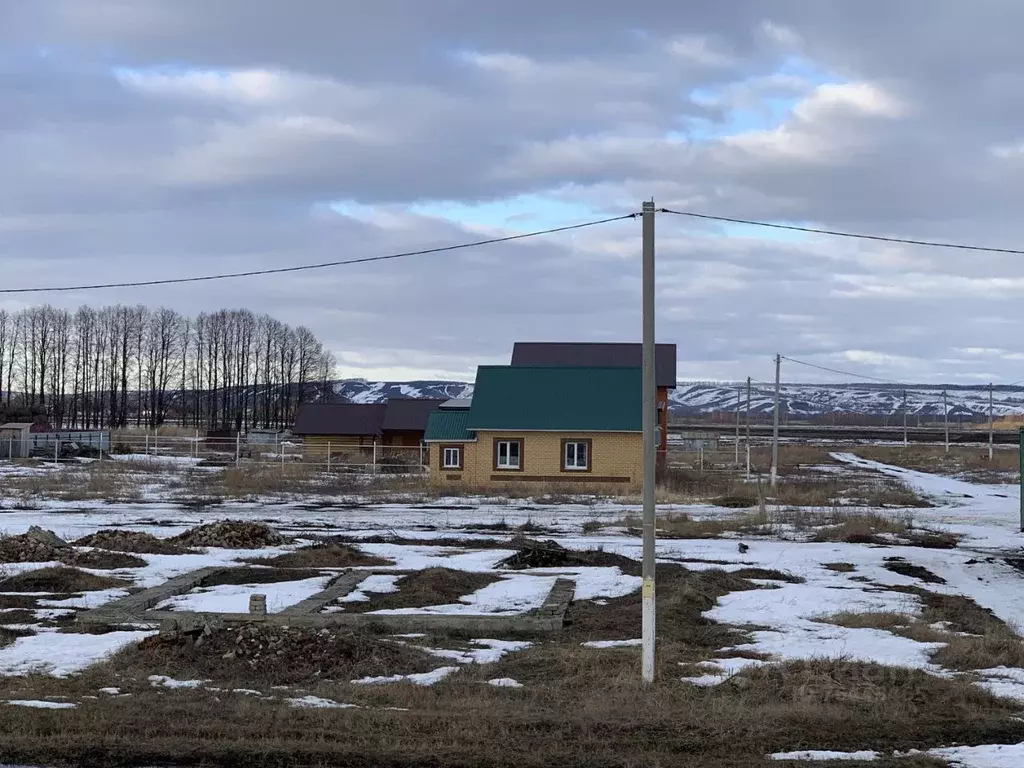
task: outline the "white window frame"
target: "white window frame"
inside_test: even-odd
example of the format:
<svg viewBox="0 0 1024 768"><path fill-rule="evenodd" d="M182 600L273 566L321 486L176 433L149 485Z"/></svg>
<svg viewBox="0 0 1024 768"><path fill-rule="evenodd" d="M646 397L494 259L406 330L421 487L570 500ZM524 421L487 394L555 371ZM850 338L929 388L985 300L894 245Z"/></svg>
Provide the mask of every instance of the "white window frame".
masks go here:
<svg viewBox="0 0 1024 768"><path fill-rule="evenodd" d="M462 448L458 446L447 446L442 448L442 469L457 470L462 468ZM455 459L454 464L449 461L449 452L453 452Z"/></svg>
<svg viewBox="0 0 1024 768"><path fill-rule="evenodd" d="M564 443L563 452L563 470L568 471L588 471L590 467L589 442L583 440L573 441L571 440ZM582 445L584 461L582 465L578 464L580 448ZM569 456L571 447L573 458L571 464Z"/></svg>
<svg viewBox="0 0 1024 768"><path fill-rule="evenodd" d="M498 440L496 446L496 468L499 470L522 470L522 440ZM514 443L517 447L515 464L511 464L511 447ZM505 462L502 461L502 451L503 445L505 448Z"/></svg>

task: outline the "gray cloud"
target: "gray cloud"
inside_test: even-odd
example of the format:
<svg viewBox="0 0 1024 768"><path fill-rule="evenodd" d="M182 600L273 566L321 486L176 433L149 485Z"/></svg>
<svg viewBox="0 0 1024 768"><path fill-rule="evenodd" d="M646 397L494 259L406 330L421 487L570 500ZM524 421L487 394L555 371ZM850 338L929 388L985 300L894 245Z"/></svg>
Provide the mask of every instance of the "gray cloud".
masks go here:
<svg viewBox="0 0 1024 768"><path fill-rule="evenodd" d="M321 0L285 4L268 0L59 0L5 5L0 16L0 257L5 282L13 286L161 277L309 263L473 240L494 228L414 214L411 203L492 201L523 194L577 203L596 213L629 211L652 194L661 205L740 217L782 219L914 237L958 239L1009 247L1024 245L1016 202L1024 191L1024 59L1017 42L1024 11L1012 2L807 3L797 0L647 4L644 10L613 2L481 4L463 0L389 0L356 6ZM683 377L767 377L776 351L874 375L905 379L1024 378L1016 298L1024 284L1021 258L767 234L664 216L659 221L660 333L679 344ZM187 311L246 305L311 327L338 353L344 374L470 375L475 363L504 360L515 339L631 339L639 336L638 222L622 222L568 236L317 273L167 288L38 297L60 303L119 301L165 303ZM348 216L330 204L353 200L370 207ZM0 306L20 306L35 297L0 298Z"/></svg>

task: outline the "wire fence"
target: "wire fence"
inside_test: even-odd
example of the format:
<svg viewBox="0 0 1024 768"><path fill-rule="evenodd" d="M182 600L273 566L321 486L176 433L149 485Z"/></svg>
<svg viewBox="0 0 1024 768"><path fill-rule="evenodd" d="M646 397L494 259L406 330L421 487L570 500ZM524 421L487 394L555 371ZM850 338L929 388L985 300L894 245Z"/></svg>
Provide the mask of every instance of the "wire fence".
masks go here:
<svg viewBox="0 0 1024 768"><path fill-rule="evenodd" d="M164 436L157 434L118 435L112 439L105 434L39 440L34 436L26 439L6 438L0 441L0 458L11 460L28 458L60 462L87 461L128 463L137 462L174 467L285 467L296 464L325 471L373 474L419 474L427 471L428 450L425 445L390 445L381 440L367 440L362 442L289 439L250 441L241 435L231 438Z"/></svg>

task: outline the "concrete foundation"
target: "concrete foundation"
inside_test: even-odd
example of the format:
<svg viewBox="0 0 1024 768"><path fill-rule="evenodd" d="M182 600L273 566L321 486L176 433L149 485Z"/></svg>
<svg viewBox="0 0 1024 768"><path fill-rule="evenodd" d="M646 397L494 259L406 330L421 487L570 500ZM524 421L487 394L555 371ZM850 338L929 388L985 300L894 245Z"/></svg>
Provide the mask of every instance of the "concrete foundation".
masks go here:
<svg viewBox="0 0 1024 768"><path fill-rule="evenodd" d="M158 586L79 614L77 621L86 626L158 625L161 632L188 632L200 627L215 627L259 623L286 626L318 628L335 627L381 627L397 632L462 631L491 636L513 633L553 633L561 630L565 614L574 594L575 584L572 579L558 578L542 605L535 610L513 615L385 614L369 613L320 613L324 607L355 589L373 570L345 571L324 590L278 613L221 613L151 610L153 606L172 597L186 593L227 568L205 568L170 580Z"/></svg>

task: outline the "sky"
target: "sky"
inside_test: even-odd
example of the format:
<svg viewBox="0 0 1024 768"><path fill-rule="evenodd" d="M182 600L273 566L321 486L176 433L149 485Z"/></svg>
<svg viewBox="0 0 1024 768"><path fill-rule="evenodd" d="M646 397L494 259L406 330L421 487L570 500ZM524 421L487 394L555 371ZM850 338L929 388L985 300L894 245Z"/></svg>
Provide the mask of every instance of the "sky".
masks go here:
<svg viewBox="0 0 1024 768"><path fill-rule="evenodd" d="M640 6L607 0L495 3L471 0L58 0L0 1L0 287L18 288L166 278L300 265L443 246L632 213L646 200L674 210L902 237L1024 249L1024 47L1024 4L1013 0L869 0L817 3L801 0L652 0ZM677 344L680 379L771 379L774 353L866 376L922 383L1007 383L1024 380L1024 257L837 239L661 215L657 219L657 338ZM476 365L508 362L514 341L640 341L640 221L629 219L566 233L459 251L302 273L173 286L0 296L0 308L141 302L191 313L242 306L311 328L337 356L342 377L472 379ZM787 381L853 379L789 364Z"/></svg>

